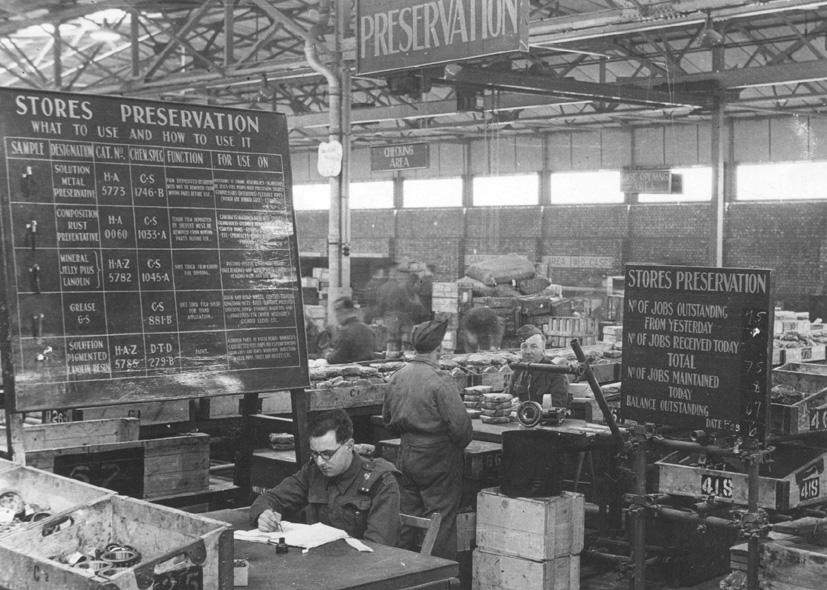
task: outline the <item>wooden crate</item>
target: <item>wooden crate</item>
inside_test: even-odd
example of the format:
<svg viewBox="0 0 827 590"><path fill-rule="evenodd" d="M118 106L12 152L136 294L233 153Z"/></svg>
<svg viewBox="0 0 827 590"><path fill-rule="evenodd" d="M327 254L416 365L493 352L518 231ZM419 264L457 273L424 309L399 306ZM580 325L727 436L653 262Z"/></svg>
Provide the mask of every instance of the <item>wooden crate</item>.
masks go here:
<svg viewBox="0 0 827 590"><path fill-rule="evenodd" d="M586 317L550 317L542 327L544 333L548 336L584 337L597 337L598 333L598 324L596 318Z"/></svg>
<svg viewBox="0 0 827 590"><path fill-rule="evenodd" d="M259 494L277 485L285 478L295 473L300 469L296 461L296 450L290 450L278 451L267 448L254 450L251 463L251 484L253 492Z"/></svg>
<svg viewBox="0 0 827 590"><path fill-rule="evenodd" d="M776 448L772 456L772 462L761 465L758 505L763 508L774 510L787 510L792 508L821 504L827 501L827 472L822 470L827 450L798 446ZM655 463L659 492L690 497L715 496L717 501L743 505L748 504L748 477L744 465L739 472L734 470L738 465L738 461L732 458L729 470L707 469L696 465L699 456L678 451Z"/></svg>
<svg viewBox="0 0 827 590"><path fill-rule="evenodd" d="M580 559L578 555L567 555L544 561L536 561L475 549L473 555L472 590L531 590L535 589L552 590L578 590L580 586Z"/></svg>
<svg viewBox="0 0 827 590"><path fill-rule="evenodd" d="M199 418L205 420L237 417L241 416L241 406L244 395L230 395L199 399ZM258 413L267 414L290 414L292 410L290 391L277 391L273 392L260 393L258 397L259 405L257 409Z"/></svg>
<svg viewBox="0 0 827 590"><path fill-rule="evenodd" d="M808 363L788 363L772 371L772 386L784 384L808 395L796 402L788 404L773 402L771 405L770 420L772 432L782 434L798 434L806 432L822 430L827 431L827 409L818 409L827 404L827 365Z"/></svg>
<svg viewBox="0 0 827 590"><path fill-rule="evenodd" d="M561 556L578 554L582 551L584 543L584 495L565 491L558 496L539 498L513 498L500 494L497 488L480 491L477 501L477 547L485 551L539 561L552 559Z"/></svg>
<svg viewBox="0 0 827 590"><path fill-rule="evenodd" d="M807 363L787 363L777 368L773 369L771 374L773 386L781 384L789 385L799 391L806 393L815 393L827 388L827 364ZM795 349L787 349L788 352Z"/></svg>
<svg viewBox="0 0 827 590"><path fill-rule="evenodd" d="M805 335L810 333L810 328L811 324L809 319L780 319L776 317L774 321L773 329L776 336L788 331L794 331Z"/></svg>
<svg viewBox="0 0 827 590"><path fill-rule="evenodd" d="M309 411L318 411L336 409L344 409L376 405L381 406L384 401L384 396L388 384L378 384L361 386L341 387L330 389L321 389L307 390L306 394L310 396L309 405Z"/></svg>
<svg viewBox="0 0 827 590"><path fill-rule="evenodd" d="M471 551L475 547L476 525L476 512L462 512L457 515L456 521L457 535L457 552Z"/></svg>
<svg viewBox="0 0 827 590"><path fill-rule="evenodd" d="M815 544L802 537L771 533L771 539L762 540L759 546L759 578L761 590L824 590L827 577L827 547ZM746 572L748 563L747 554L748 548L745 542L732 547L730 552L733 570Z"/></svg>
<svg viewBox="0 0 827 590"><path fill-rule="evenodd" d="M23 430L23 445L26 452L51 448L114 443L120 442L135 441L139 439L140 420L136 418L117 418L76 422L53 423L24 425ZM6 426L0 426L0 446L5 446L6 436Z"/></svg>
<svg viewBox="0 0 827 590"><path fill-rule="evenodd" d="M10 462L2 462L8 463L7 468L0 466L0 490L13 490L19 493L27 505L36 505L40 510L54 514L63 512L103 497L113 495L112 491L86 484L79 481L56 475L29 467L16 466ZM4 531L0 528L0 539L14 531ZM30 528L38 523L25 523L24 528Z"/></svg>
<svg viewBox="0 0 827 590"><path fill-rule="evenodd" d="M546 315L550 315L552 310L552 301L551 297L545 296L529 296L525 297L520 297L516 299L519 310L522 315L531 316Z"/></svg>
<svg viewBox="0 0 827 590"><path fill-rule="evenodd" d="M138 498L149 499L176 494L203 492L208 490L210 457L209 436L202 433L181 436L137 441L36 450L26 454L27 464L32 467L63 475Z"/></svg>
<svg viewBox="0 0 827 590"><path fill-rule="evenodd" d="M187 422L192 420L191 405L191 400L178 400L162 401L84 408L73 412L73 420L90 420L111 419L125 417L132 417L140 419L142 425L148 425Z"/></svg>
<svg viewBox="0 0 827 590"><path fill-rule="evenodd" d="M233 582L233 547L232 528L227 524L158 505L119 496L107 496L40 522L30 529L18 531L0 540L0 586L9 590L41 590L46 587L63 590L108 588L130 590L138 588L202 588L206 590L230 590ZM89 575L50 559L80 551L84 553L111 542L121 543L135 548L142 556L141 562L114 576L110 580ZM154 573L165 568L163 564L173 569L167 573ZM49 533L61 521L68 523ZM203 585L195 584L201 578Z"/></svg>

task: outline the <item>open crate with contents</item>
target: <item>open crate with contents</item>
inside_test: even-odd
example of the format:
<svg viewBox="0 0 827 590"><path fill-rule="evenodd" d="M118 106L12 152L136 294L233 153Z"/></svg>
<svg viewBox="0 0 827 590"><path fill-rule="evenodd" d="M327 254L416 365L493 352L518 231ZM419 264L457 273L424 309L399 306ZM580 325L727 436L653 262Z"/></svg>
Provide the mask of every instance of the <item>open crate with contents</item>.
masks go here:
<svg viewBox="0 0 827 590"><path fill-rule="evenodd" d="M50 588L75 589L142 590L148 588L186 588L190 590L222 590L231 588L233 580L233 551L231 527L227 524L139 500L117 496L99 499L37 523L34 527L17 531L0 540L0 586L9 590L26 590L43 589L45 581Z"/></svg>
<svg viewBox="0 0 827 590"><path fill-rule="evenodd" d="M22 528L31 528L37 522L53 515L88 503L96 499L113 495L112 491L86 484L76 480L48 473L35 469L17 466L12 463L1 462L0 467L0 538Z"/></svg>

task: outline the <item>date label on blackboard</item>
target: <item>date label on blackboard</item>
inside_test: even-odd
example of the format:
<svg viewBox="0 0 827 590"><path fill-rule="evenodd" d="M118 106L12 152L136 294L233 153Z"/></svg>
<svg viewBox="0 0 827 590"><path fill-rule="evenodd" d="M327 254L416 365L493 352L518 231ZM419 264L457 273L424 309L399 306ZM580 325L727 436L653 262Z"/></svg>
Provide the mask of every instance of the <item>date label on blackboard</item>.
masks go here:
<svg viewBox="0 0 827 590"><path fill-rule="evenodd" d="M152 588L155 590L203 590L203 568L197 564L187 568L175 570L158 574L155 574Z"/></svg>
<svg viewBox="0 0 827 590"><path fill-rule="evenodd" d="M733 498L733 481L731 477L706 474L701 474L701 491L703 495L709 496L713 496L721 498Z"/></svg>

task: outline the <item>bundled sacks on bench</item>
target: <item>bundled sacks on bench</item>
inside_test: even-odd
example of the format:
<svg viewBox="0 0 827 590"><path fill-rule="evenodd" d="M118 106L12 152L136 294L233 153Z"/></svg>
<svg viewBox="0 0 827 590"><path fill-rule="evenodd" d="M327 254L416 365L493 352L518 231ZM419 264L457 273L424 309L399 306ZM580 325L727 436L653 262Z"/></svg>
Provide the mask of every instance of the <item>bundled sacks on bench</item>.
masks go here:
<svg viewBox="0 0 827 590"><path fill-rule="evenodd" d="M533 263L523 256L509 254L509 255L493 257L470 265L466 268L465 275L490 286L533 278L535 274L535 268Z"/></svg>

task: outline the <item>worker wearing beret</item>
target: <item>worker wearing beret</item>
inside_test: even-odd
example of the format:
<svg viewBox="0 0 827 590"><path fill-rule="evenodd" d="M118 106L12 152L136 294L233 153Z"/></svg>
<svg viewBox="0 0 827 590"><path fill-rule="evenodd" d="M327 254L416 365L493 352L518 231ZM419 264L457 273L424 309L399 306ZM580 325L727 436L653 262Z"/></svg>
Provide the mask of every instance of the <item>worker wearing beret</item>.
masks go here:
<svg viewBox="0 0 827 590"><path fill-rule="evenodd" d="M431 321L414 326L412 333L413 345L417 354L410 362L396 372L389 381L384 400L383 419L386 428L393 434L401 437L401 447L396 466L402 473L400 480L401 493L400 508L402 513L429 517L434 513L440 513L442 521L432 555L455 560L457 542L456 519L462 496L462 452L472 440L472 425L454 380L437 366L447 322ZM415 530L403 527L400 536L400 547L411 549Z"/></svg>
<svg viewBox="0 0 827 590"><path fill-rule="evenodd" d="M552 407L569 408L571 404L568 379L565 375L543 371L530 371L522 369L516 369L513 374L507 391L522 401L535 401L542 404L544 395L551 395ZM552 364L551 360L545 356L545 350L546 338L542 331L534 325L526 324L518 330L517 335L521 343L521 351L522 361L528 363Z"/></svg>
<svg viewBox="0 0 827 590"><path fill-rule="evenodd" d="M399 525L400 495L394 465L382 459L366 460L354 450L353 425L348 414L338 408L319 415L307 425L310 435L310 460L298 472L259 496L249 509L250 522L263 532L279 531L283 512L295 513L307 506L308 525L319 522L344 530L351 536L394 547L398 540Z"/></svg>

